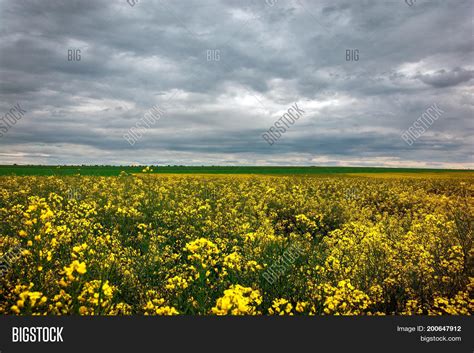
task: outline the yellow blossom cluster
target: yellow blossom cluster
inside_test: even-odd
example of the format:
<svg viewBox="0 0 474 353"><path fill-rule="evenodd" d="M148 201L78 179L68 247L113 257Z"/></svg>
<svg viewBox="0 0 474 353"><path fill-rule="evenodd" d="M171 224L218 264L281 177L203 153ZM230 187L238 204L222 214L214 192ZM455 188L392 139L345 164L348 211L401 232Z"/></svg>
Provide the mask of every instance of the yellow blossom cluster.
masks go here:
<svg viewBox="0 0 474 353"><path fill-rule="evenodd" d="M171 306L165 305L165 299L158 297L156 291L152 290L148 290L146 295L148 299L144 308L144 315L161 315L168 316L180 314L175 308Z"/></svg>
<svg viewBox="0 0 474 353"><path fill-rule="evenodd" d="M217 300L216 306L211 309L212 313L218 315L255 315L259 314L258 307L261 304L262 300L260 292L249 287L245 287L238 285L233 285L228 289L224 291L224 295Z"/></svg>

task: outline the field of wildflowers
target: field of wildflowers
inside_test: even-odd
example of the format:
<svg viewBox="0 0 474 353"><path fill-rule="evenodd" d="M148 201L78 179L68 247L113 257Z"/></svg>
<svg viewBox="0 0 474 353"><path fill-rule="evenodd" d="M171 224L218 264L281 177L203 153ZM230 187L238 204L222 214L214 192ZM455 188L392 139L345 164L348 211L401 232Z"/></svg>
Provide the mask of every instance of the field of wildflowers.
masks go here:
<svg viewBox="0 0 474 353"><path fill-rule="evenodd" d="M14 315L173 315L178 314L223 315L470 315L474 310L473 235L474 185L472 176L450 178L431 176L408 177L215 175L153 175L146 171L140 174L122 174L116 177L84 176L0 176L0 248L2 271L0 281L0 313ZM16 248L16 256L8 256Z"/></svg>

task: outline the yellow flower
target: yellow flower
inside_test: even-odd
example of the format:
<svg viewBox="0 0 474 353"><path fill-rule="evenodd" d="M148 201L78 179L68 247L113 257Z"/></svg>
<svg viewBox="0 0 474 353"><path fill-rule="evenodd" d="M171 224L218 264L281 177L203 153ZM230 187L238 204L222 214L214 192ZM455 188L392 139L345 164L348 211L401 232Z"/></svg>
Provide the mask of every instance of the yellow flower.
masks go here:
<svg viewBox="0 0 474 353"><path fill-rule="evenodd" d="M80 263L79 262L75 268L76 270L79 274L83 274L87 272L86 269L86 264L83 262Z"/></svg>
<svg viewBox="0 0 474 353"><path fill-rule="evenodd" d="M219 315L255 315L259 313L257 310L257 306L261 304L262 299L259 291L251 288L238 285L232 285L230 288L224 291L224 296L218 299L216 305L211 310L212 313Z"/></svg>

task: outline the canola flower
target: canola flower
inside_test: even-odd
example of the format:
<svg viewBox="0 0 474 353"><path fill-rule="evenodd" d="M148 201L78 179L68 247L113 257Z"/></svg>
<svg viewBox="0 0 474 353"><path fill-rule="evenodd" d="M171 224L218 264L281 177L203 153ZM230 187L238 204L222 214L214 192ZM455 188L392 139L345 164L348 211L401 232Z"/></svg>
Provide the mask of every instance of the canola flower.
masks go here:
<svg viewBox="0 0 474 353"><path fill-rule="evenodd" d="M421 176L415 179L400 177L354 177L221 175L197 176L154 175L149 167L141 174L112 177L62 176L0 177L0 257L13 249L21 249L0 278L0 314L15 315L303 315L471 315L474 311L474 275L473 246L474 183L472 178ZM270 268L280 273L273 283L266 281L264 275ZM299 253L290 261L280 261L285 254L296 246ZM69 198L70 190L77 190L81 198Z"/></svg>
<svg viewBox="0 0 474 353"><path fill-rule="evenodd" d="M259 291L248 287L244 287L240 285L232 285L229 289L225 290L223 296L217 300L216 306L211 309L212 313L218 315L255 315L259 314L257 307L262 303L262 299Z"/></svg>

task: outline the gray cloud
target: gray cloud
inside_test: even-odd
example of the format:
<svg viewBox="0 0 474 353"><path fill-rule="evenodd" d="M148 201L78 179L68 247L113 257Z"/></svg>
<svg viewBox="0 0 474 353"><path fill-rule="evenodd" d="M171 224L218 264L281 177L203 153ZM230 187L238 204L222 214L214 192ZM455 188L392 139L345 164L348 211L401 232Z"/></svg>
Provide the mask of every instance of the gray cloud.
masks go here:
<svg viewBox="0 0 474 353"><path fill-rule="evenodd" d="M473 168L473 85L472 0L459 0L454 3L418 0L414 6L407 6L404 1L295 0L291 1L196 1L142 0L132 7L124 0L39 1L27 0L12 2L0 0L0 118L19 101L28 113L0 139L0 163L101 163L108 164L150 163L183 164L370 165ZM407 146L400 136L434 102L446 112L413 145ZM260 137L296 101L306 112L273 146L269 145ZM166 109L164 116L144 132L132 147L123 137L155 104ZM68 50L80 49L81 61L68 61ZM346 50L358 50L359 61L346 61Z"/></svg>
<svg viewBox="0 0 474 353"><path fill-rule="evenodd" d="M436 72L432 74L419 75L418 77L421 81L434 87L442 88L445 87L454 86L468 81L474 78L474 70L466 70L462 68L457 67L450 71L449 72L443 69Z"/></svg>

